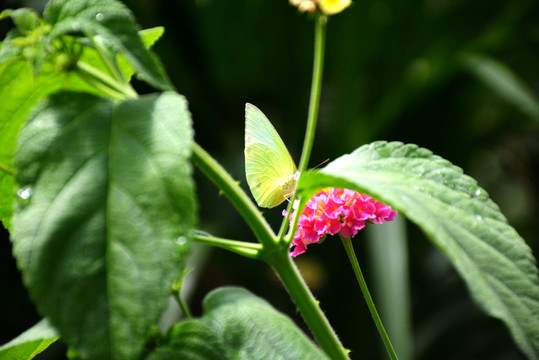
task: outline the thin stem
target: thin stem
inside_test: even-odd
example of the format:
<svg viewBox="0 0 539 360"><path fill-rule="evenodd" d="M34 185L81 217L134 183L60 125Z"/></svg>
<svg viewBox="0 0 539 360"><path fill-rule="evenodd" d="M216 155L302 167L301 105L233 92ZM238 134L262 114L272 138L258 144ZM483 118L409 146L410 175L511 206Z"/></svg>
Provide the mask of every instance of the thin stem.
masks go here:
<svg viewBox="0 0 539 360"><path fill-rule="evenodd" d="M276 245L275 238L275 234L258 209L239 185L228 173L225 169L197 144L193 143L193 150L192 159L194 163L223 193L230 201L249 225L258 240L265 250L275 249Z"/></svg>
<svg viewBox="0 0 539 360"><path fill-rule="evenodd" d="M297 268L287 253L279 252L268 261L278 274L294 302L315 338L320 346L331 359L348 359L347 352L344 348L312 294Z"/></svg>
<svg viewBox="0 0 539 360"><path fill-rule="evenodd" d="M216 237L212 236L199 234L194 234L193 240L199 243L218 247L234 252L238 254L249 258L258 259L260 256L260 251L262 250L262 246L258 243L252 243L221 238Z"/></svg>
<svg viewBox="0 0 539 360"><path fill-rule="evenodd" d="M174 297L180 307L186 318L191 319L192 319L192 315L187 305L183 300L181 297L179 289L178 291L174 291Z"/></svg>
<svg viewBox="0 0 539 360"><path fill-rule="evenodd" d="M363 294L372 317L389 355L392 360L397 360L398 358L396 353L391 343L376 309L365 280L363 276L356 256L350 238L346 238L341 235L341 239L354 271L356 277Z"/></svg>
<svg viewBox="0 0 539 360"><path fill-rule="evenodd" d="M311 153L314 140L314 136L315 132L320 101L325 47L327 16L319 14L316 18L315 23L315 29L313 71L310 98L307 126L305 136L299 168L300 174L306 171Z"/></svg>
<svg viewBox="0 0 539 360"><path fill-rule="evenodd" d="M306 130L301 157L298 170L301 178L301 174L306 171L313 146L319 108L320 102L322 79L323 71L327 16L318 13L315 22L314 55L310 98L309 107ZM289 216L293 209L293 205L297 196L295 192L290 199L290 203L287 210L288 214L282 222L278 237L279 242L283 242L289 223Z"/></svg>

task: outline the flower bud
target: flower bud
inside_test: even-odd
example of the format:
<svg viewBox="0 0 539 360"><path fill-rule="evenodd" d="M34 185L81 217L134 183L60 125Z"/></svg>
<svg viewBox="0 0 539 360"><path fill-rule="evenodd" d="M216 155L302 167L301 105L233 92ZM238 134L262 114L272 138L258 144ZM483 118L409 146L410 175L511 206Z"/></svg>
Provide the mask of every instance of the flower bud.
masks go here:
<svg viewBox="0 0 539 360"><path fill-rule="evenodd" d="M351 5L351 0L317 0L319 7L323 13L327 15L331 15L336 14L342 11Z"/></svg>

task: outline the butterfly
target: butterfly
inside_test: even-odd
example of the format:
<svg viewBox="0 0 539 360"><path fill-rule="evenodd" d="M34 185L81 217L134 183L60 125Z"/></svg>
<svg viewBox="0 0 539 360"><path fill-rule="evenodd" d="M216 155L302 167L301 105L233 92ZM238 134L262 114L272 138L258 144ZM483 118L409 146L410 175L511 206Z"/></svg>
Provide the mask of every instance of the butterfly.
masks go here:
<svg viewBox="0 0 539 360"><path fill-rule="evenodd" d="M246 124L245 129L245 168L248 185L259 207L272 208L277 206L294 193L299 173L291 156L279 135L266 116L254 105L247 103L245 109Z"/></svg>

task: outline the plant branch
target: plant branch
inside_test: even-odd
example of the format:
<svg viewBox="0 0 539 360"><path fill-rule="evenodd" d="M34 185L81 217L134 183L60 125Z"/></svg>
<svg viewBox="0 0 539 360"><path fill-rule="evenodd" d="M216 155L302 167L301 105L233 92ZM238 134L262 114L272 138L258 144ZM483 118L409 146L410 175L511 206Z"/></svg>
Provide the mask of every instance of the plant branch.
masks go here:
<svg viewBox="0 0 539 360"><path fill-rule="evenodd" d="M199 234L194 234L193 241L204 244L219 247L236 253L243 256L250 258L257 259L260 257L259 254L263 247L258 243L252 243L221 238L216 237L212 236Z"/></svg>
<svg viewBox="0 0 539 360"><path fill-rule="evenodd" d="M265 250L273 249L276 247L275 234L258 209L239 185L218 162L213 159L207 152L200 147L197 143L193 142L193 150L192 159L194 163L218 188L229 200L245 220L255 235L255 236Z"/></svg>
<svg viewBox="0 0 539 360"><path fill-rule="evenodd" d="M290 257L287 253L280 252L273 255L276 255L267 261L274 268L290 295L301 314L319 345L329 357L334 360L339 359L348 359L347 353L328 321L298 270Z"/></svg>
<svg viewBox="0 0 539 360"><path fill-rule="evenodd" d="M184 315L187 319L192 319L192 315L187 305L183 300L181 297L180 292L179 290L173 292L173 295L181 309Z"/></svg>

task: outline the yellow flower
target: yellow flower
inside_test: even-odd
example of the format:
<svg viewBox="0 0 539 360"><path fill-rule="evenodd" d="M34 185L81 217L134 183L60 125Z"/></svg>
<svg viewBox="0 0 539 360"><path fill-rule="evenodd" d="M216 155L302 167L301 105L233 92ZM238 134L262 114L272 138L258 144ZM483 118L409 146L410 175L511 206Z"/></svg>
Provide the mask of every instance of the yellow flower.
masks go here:
<svg viewBox="0 0 539 360"><path fill-rule="evenodd" d="M341 12L351 4L351 0L318 0L318 4L321 11L327 15L332 15Z"/></svg>

